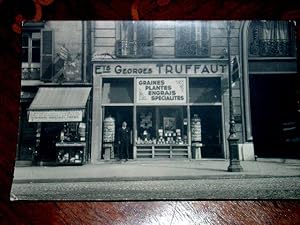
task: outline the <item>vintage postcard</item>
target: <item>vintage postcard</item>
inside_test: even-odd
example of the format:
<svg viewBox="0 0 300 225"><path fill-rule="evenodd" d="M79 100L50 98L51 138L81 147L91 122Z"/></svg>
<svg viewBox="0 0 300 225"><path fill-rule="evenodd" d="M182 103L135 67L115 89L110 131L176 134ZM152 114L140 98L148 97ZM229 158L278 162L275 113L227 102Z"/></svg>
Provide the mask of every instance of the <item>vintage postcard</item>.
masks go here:
<svg viewBox="0 0 300 225"><path fill-rule="evenodd" d="M196 21L60 21L24 22L22 28L22 73L17 154L11 200L127 200L236 199L300 199L300 84L295 31L295 21L272 21L264 20L242 21Z"/></svg>

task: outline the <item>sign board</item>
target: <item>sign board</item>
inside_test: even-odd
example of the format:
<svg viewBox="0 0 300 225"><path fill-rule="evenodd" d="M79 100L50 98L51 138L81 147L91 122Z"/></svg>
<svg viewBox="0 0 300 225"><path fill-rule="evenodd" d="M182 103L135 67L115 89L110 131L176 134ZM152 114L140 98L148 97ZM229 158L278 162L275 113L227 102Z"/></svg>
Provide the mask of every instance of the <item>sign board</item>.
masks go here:
<svg viewBox="0 0 300 225"><path fill-rule="evenodd" d="M95 74L104 75L125 75L123 76L130 75L224 75L227 71L227 64L214 62L209 63L188 62L190 63L137 63L133 64L127 63L118 63L96 64L94 68L95 70Z"/></svg>
<svg viewBox="0 0 300 225"><path fill-rule="evenodd" d="M83 115L83 110L48 110L46 111L29 111L29 122L78 122L82 121Z"/></svg>
<svg viewBox="0 0 300 225"><path fill-rule="evenodd" d="M136 96L137 100L137 104L184 104L187 102L186 93L186 78L137 78L136 81L137 92Z"/></svg>

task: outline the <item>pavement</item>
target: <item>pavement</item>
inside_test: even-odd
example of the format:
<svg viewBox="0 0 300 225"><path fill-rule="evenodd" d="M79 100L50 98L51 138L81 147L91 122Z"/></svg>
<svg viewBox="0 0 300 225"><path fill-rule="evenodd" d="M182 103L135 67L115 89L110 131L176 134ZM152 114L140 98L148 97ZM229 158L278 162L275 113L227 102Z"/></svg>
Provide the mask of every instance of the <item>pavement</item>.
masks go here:
<svg viewBox="0 0 300 225"><path fill-rule="evenodd" d="M89 164L78 166L41 166L15 167L14 178L14 183L40 183L63 182L80 182L135 181L160 180L187 180L210 179L225 179L258 178L294 177L300 177L300 160L272 159L259 159L256 161L241 161L243 172L228 172L227 169L229 164L229 160L150 160L146 161L142 160L130 160L126 162L110 161L112 162L99 162L95 164Z"/></svg>

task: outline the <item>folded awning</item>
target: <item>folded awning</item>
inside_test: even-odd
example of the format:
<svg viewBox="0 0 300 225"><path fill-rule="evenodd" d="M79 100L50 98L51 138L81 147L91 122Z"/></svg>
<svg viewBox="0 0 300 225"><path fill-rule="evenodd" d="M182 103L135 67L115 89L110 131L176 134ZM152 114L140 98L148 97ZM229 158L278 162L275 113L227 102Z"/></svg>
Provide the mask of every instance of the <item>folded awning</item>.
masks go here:
<svg viewBox="0 0 300 225"><path fill-rule="evenodd" d="M29 108L29 122L78 122L82 120L86 106L87 101L91 88L83 87L44 87L39 89L34 99Z"/></svg>

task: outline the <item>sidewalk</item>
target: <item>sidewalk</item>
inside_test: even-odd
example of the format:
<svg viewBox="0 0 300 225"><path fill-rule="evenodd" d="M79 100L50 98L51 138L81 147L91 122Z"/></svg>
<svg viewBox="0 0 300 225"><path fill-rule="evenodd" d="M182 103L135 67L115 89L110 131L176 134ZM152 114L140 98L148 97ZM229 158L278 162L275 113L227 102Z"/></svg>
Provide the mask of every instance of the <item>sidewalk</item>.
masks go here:
<svg viewBox="0 0 300 225"><path fill-rule="evenodd" d="M227 168L229 164L229 160L169 160L133 161L123 162L125 163L115 162L100 162L96 164L90 164L78 166L32 167L16 167L14 175L14 183L37 183L60 182L85 182L118 181L165 180L209 179L224 179L257 178L280 177L300 177L300 160L274 160L240 161L243 168L243 172L227 172Z"/></svg>

